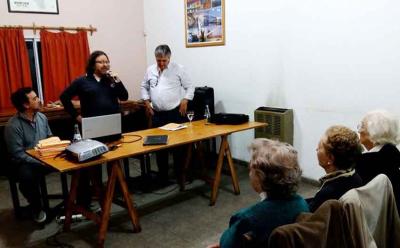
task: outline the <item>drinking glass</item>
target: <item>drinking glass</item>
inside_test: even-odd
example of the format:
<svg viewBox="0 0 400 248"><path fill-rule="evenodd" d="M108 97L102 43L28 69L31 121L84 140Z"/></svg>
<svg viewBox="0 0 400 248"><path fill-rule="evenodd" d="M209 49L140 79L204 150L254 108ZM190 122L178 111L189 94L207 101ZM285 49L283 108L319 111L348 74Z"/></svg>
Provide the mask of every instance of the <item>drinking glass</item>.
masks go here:
<svg viewBox="0 0 400 248"><path fill-rule="evenodd" d="M190 125L194 117L194 111L187 111L187 116L190 122Z"/></svg>

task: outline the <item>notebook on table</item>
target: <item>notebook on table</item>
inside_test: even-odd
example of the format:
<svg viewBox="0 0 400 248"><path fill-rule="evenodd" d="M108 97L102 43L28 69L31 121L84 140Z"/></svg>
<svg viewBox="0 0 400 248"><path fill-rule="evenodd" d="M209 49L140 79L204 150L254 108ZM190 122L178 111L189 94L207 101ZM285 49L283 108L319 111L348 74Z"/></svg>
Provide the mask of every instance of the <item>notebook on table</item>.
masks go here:
<svg viewBox="0 0 400 248"><path fill-rule="evenodd" d="M144 139L143 145L160 145L167 144L168 140L168 135L148 135L150 136L146 136Z"/></svg>

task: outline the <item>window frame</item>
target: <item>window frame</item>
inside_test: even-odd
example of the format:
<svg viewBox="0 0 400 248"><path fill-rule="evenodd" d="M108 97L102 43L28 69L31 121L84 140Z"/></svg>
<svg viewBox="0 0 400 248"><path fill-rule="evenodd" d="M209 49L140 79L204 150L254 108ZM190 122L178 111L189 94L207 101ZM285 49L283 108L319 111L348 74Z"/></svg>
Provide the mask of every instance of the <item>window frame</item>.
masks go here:
<svg viewBox="0 0 400 248"><path fill-rule="evenodd" d="M25 43L28 49L28 44L27 43L32 42L33 54L34 63L32 66L31 62L32 62L30 58L29 60L31 70L33 68L35 69L37 94L38 94L39 99L44 103L43 89L42 74L42 69L41 71L42 66L41 62L39 58L40 54L39 53L38 48L40 45L40 38L36 37L26 37L25 39ZM33 81L32 83L32 87L35 88L34 83ZM31 55L29 51L29 48L28 50L29 54L30 55Z"/></svg>

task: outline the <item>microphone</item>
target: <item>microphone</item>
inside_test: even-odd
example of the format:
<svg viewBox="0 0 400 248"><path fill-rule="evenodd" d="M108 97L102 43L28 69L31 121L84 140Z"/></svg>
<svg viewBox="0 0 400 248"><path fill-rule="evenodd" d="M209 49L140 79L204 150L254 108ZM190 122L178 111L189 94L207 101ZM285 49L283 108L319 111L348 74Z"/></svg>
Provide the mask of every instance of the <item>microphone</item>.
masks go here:
<svg viewBox="0 0 400 248"><path fill-rule="evenodd" d="M121 81L116 73L115 73L110 70L108 72L107 70L106 76L111 79L112 84L121 82Z"/></svg>

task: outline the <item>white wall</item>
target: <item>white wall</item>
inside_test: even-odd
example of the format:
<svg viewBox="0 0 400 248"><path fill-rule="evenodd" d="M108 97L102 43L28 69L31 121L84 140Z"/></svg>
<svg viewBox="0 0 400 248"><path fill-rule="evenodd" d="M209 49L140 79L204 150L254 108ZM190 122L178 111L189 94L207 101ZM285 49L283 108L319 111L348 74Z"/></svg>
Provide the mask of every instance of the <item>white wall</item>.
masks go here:
<svg viewBox="0 0 400 248"><path fill-rule="evenodd" d="M73 27L82 26L88 27L90 24L98 29L92 36L88 35L90 51L99 50L104 50L108 55L111 61L111 68L118 73L129 91L130 99L136 99L140 98L140 94L139 87L146 67L145 44L144 34L143 0L120 0L116 1L102 0L71 0L65 1L59 0L59 15L16 13L9 13L6 0L0 4L0 25L31 25L34 21L36 25ZM25 37L32 37L33 33L30 31L24 31ZM36 36L39 37L39 31Z"/></svg>
<svg viewBox="0 0 400 248"><path fill-rule="evenodd" d="M171 47L173 60L186 66L196 85L200 86L206 84L215 88L217 111L246 113L252 116L254 109L260 106L270 106L294 109L295 119L295 130L294 145L299 150L301 164L304 170L304 176L316 179L324 173L317 165L315 148L320 137L328 126L335 124L343 124L355 129L359 120L366 111L377 108L385 108L397 114L400 112L398 108L400 87L400 2L393 0L339 0L335 1L321 0L283 0L279 1L265 0L246 0L226 1L226 45L217 47L185 48L184 37L184 1L146 0L144 4L144 19L146 38L146 51L148 63L154 63L153 50L159 43L168 43ZM231 135L231 146L233 157L248 160L247 146L253 137L253 131Z"/></svg>

